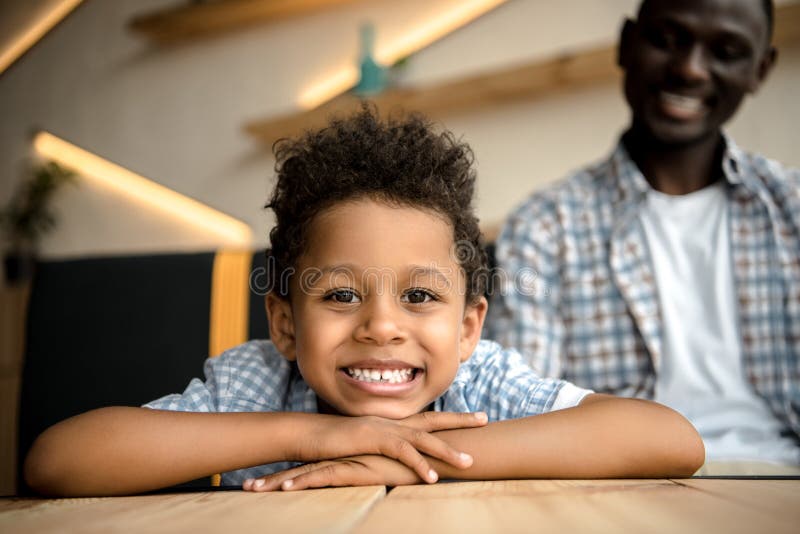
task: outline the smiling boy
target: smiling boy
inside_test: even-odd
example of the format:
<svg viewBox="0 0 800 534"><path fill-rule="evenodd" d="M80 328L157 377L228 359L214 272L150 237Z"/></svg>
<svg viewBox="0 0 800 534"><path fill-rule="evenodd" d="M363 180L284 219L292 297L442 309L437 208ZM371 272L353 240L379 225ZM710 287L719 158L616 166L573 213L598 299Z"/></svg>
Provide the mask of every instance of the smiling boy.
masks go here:
<svg viewBox="0 0 800 534"><path fill-rule="evenodd" d="M452 229L440 216L421 210L362 199L342 202L319 214L309 227L308 249L298 260L298 273L319 269L321 276L302 290L296 287L290 300L271 293L267 298L273 341L284 357L296 362L304 380L324 402L324 411L354 415L375 415L392 419L401 419L423 411L450 387L460 363L469 358L475 347L487 306L484 300L463 293L463 274L452 256Z"/></svg>
<svg viewBox="0 0 800 534"><path fill-rule="evenodd" d="M181 395L170 395L140 408L106 408L77 416L48 429L35 443L26 461L26 481L39 492L63 495L118 494L149 490L223 471L223 482L254 491L329 486L435 482L439 477L473 479L553 477L658 477L691 475L703 460L703 447L693 427L676 412L654 403L594 394L563 381L539 378L515 352L479 339L487 307L484 292L486 261L472 204L475 180L470 149L447 132L438 134L420 117L383 122L369 109L277 147L278 180L269 205L276 215L268 257L270 288L266 300L271 340L248 342L206 362L206 381L193 380Z"/></svg>

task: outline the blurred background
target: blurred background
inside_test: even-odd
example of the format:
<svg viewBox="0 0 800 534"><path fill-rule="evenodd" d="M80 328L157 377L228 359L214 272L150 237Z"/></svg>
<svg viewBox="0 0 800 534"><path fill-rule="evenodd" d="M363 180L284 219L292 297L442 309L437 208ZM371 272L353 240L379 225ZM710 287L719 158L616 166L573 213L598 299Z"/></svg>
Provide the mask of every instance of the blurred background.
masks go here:
<svg viewBox="0 0 800 534"><path fill-rule="evenodd" d="M251 229L255 246L265 245L271 217L261 209L272 183L271 138L263 141L245 131L246 125L303 111L302 96L346 70L356 77L360 57L359 28L367 20L374 25L376 54L428 26L442 34L408 57L400 83L417 91L612 46L624 17L635 9L636 0L510 0L506 1L428 0L297 1L283 4L310 4L308 9L261 21L254 17L215 31L181 34L180 9L205 4L229 5L232 9L259 1L226 0L194 3L183 0L85 0L0 76L0 205L8 200L29 163L35 131L44 131L246 223ZM492 230L514 206L533 190L610 151L628 118L613 60L607 72L588 82L558 85L546 90L494 98L491 87L474 105L432 114L474 147L479 175L478 210L485 229ZM206 248L229 244L228 239L181 223L161 210L146 209L103 184L79 180L78 187L64 187L53 204L60 221L41 241L40 251L46 257ZM783 46L777 67L759 94L745 105L729 128L739 144L792 165L800 165L798 122L800 114L795 95L800 79L800 41ZM0 42L10 43L18 31L64 2L57 0L0 1ZM143 29L133 30L133 20L178 9L171 28L161 29L162 41ZM469 4L475 6L472 18L457 19Z"/></svg>
<svg viewBox="0 0 800 534"><path fill-rule="evenodd" d="M610 152L629 118L614 61L614 44L623 20L635 11L635 0L215 0L1 0L0 15L0 206L8 206L42 161L55 160L74 177L46 198L53 221L30 248L44 261L104 256L263 248L273 219L262 208L273 182L272 141L315 125L332 111L351 109L357 98L345 93L359 82L360 66L384 66L378 80L358 87L385 111L398 108L421 109L471 144L477 157L479 214L485 232L492 238L506 214L531 192ZM800 3L778 0L779 62L765 86L745 104L728 129L740 145L793 166L800 166L800 110L795 95L800 83ZM6 287L0 302L2 314L2 464L13 467L18 387L24 336L26 291ZM0 490L14 488L4 467ZM4 253L15 247L7 231L3 238Z"/></svg>

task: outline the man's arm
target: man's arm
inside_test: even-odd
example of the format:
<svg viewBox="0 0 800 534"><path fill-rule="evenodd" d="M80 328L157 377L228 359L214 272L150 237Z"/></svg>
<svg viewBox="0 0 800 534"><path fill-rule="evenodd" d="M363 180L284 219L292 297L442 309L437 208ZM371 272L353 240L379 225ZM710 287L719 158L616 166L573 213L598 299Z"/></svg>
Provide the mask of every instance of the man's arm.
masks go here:
<svg viewBox="0 0 800 534"><path fill-rule="evenodd" d="M561 355L563 351L564 328L559 305L561 290L561 267L563 263L561 256L562 233L554 209L544 200L540 199L535 202L531 201L509 218L497 240L495 252L497 265L496 282L486 321L486 338L498 341L502 346L516 348L541 376L561 376Z"/></svg>
<svg viewBox="0 0 800 534"><path fill-rule="evenodd" d="M25 479L34 490L46 495L117 495L153 490L216 473L280 461L315 461L359 454L378 454L393 458L412 469L422 480L436 481L430 473L430 463L420 452L463 467L472 461L429 432L446 428L459 428L485 425L485 415L448 413L416 415L404 420L396 421L374 417L351 417L298 413L206 413L176 412L127 407L114 407L95 410L63 421L46 430L34 443L25 461Z"/></svg>
<svg viewBox="0 0 800 534"><path fill-rule="evenodd" d="M430 461L443 478L477 480L535 478L658 478L691 476L703 463L705 454L702 440L692 425L677 412L654 402L593 394L586 397L579 406L535 416L493 423L481 428L443 431L436 434L454 447L467 452L475 458L472 466L462 470L455 470L434 460ZM332 486L385 484L399 485L420 483L420 479L411 471L398 463L384 457L359 456L352 458L307 465L266 477L263 484L246 483L245 488L257 491Z"/></svg>

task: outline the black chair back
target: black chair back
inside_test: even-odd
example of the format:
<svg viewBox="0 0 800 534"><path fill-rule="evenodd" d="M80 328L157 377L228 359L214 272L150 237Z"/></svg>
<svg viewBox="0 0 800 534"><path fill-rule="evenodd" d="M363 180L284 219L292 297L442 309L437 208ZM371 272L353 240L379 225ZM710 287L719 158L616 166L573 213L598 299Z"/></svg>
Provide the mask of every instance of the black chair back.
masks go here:
<svg viewBox="0 0 800 534"><path fill-rule="evenodd" d="M37 265L29 306L20 405L18 455L20 467L34 439L49 426L74 415L96 408L114 405L137 406L166 394L183 391L192 377L202 377L202 365L209 351L210 290L214 252L102 258L43 262ZM24 493L26 488L19 469L18 488Z"/></svg>

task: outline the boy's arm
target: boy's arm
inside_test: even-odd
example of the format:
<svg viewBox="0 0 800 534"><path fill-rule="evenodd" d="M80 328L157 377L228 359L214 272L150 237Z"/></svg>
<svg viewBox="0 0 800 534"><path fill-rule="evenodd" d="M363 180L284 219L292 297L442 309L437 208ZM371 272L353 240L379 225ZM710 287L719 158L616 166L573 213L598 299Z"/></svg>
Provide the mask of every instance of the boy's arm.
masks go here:
<svg viewBox="0 0 800 534"><path fill-rule="evenodd" d="M298 413L199 413L166 411L127 407L114 407L95 410L63 421L46 430L34 443L25 461L25 479L34 490L47 495L111 495L141 492L165 487L215 473L280 461L314 461L358 454L379 454L393 458L413 468L416 476L432 482L429 461L419 451L461 467L472 461L429 432L442 429L485 425L485 418L474 414L421 414L398 422L376 417L351 417Z"/></svg>
<svg viewBox="0 0 800 534"><path fill-rule="evenodd" d="M443 431L436 434L453 446L471 454L475 460L472 466L462 470L451 469L435 460L430 461L443 478L460 479L579 478L658 478L691 476L704 462L704 445L694 427L677 412L653 402L594 394L586 397L579 406L535 416L493 423L481 428ZM387 458L361 456L351 459L307 465L265 478L265 483L258 488L250 484L245 488L263 491L278 489L288 480L293 481L283 489L297 489L326 486L384 484L396 485L419 483L419 478L406 468Z"/></svg>
<svg viewBox="0 0 800 534"><path fill-rule="evenodd" d="M704 463L705 453L702 439L689 421L673 410L657 403L635 399L624 399L606 395L593 394L585 397L579 406L535 416L499 422L480 429L465 431L444 431L436 434L455 447L461 446L475 458L473 466L460 473L432 461L435 467L441 469L442 477L478 479L536 478L656 478L690 476Z"/></svg>

